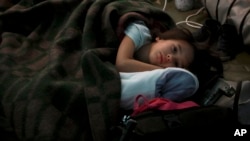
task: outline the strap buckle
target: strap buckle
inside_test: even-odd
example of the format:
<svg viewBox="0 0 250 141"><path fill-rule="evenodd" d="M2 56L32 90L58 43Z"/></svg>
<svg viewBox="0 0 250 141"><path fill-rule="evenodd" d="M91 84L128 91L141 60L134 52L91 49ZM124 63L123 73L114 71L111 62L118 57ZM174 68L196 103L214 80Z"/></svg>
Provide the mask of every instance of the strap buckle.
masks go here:
<svg viewBox="0 0 250 141"><path fill-rule="evenodd" d="M205 97L202 103L204 104L202 105L206 105L205 106L214 104L222 95L224 95L228 97L231 97L236 94L236 92L235 88L234 88L228 83L224 80L220 78L219 78L215 85L212 88L207 91L206 92Z"/></svg>

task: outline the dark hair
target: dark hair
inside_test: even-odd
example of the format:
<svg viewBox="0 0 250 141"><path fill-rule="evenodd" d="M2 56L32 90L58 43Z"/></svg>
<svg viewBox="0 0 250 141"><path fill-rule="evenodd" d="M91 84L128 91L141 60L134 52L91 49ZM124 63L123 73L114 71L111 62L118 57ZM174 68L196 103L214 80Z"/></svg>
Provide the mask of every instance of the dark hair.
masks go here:
<svg viewBox="0 0 250 141"><path fill-rule="evenodd" d="M153 34L152 38L153 37L154 40L157 36L158 37L161 39L171 39L184 40L190 43L194 42L194 39L191 32L188 29L184 28L180 28L177 27L170 29L164 32L160 33Z"/></svg>

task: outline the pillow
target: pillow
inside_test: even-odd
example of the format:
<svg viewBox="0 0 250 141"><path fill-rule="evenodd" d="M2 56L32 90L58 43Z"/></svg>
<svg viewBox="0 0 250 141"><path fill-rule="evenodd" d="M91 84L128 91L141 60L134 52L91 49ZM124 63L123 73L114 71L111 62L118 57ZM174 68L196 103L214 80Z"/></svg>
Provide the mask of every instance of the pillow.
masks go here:
<svg viewBox="0 0 250 141"><path fill-rule="evenodd" d="M133 109L133 106L136 96L141 95L145 96L149 100L154 98L157 97L164 97L176 102L181 101L193 95L197 90L199 86L198 80L196 76L190 72L185 69L180 68L168 67L170 68L162 69L158 69L150 71L128 73L120 72L121 82L121 100L120 104L121 108L128 110Z"/></svg>

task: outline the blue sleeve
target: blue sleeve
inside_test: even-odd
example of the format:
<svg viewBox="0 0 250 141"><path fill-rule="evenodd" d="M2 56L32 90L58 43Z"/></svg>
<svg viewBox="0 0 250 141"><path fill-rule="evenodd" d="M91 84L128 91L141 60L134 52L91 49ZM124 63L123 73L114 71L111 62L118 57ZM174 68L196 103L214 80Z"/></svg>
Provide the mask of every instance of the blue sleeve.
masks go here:
<svg viewBox="0 0 250 141"><path fill-rule="evenodd" d="M192 96L197 90L199 86L199 84L198 80L196 76L190 72L184 69L180 68L173 68L169 67L161 76L157 81L156 84L156 97L162 97L170 99L177 102L185 100L187 98Z"/></svg>
<svg viewBox="0 0 250 141"><path fill-rule="evenodd" d="M145 25L143 21L135 21L137 22L133 22L129 24L125 30L125 34L130 37L133 41L135 45L135 50L137 50L142 46L148 43L150 43L152 37L151 36L150 31L146 25Z"/></svg>

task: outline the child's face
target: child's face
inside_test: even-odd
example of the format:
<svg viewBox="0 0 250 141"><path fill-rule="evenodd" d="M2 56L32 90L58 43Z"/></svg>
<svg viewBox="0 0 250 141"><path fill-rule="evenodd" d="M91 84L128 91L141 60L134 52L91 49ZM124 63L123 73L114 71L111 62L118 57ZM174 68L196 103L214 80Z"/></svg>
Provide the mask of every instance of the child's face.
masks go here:
<svg viewBox="0 0 250 141"><path fill-rule="evenodd" d="M152 64L166 68L167 67L175 67L186 68L190 65L193 60L194 56L194 50L192 46L187 42L182 40L162 40L157 38L155 43L153 43L149 53L149 62Z"/></svg>

